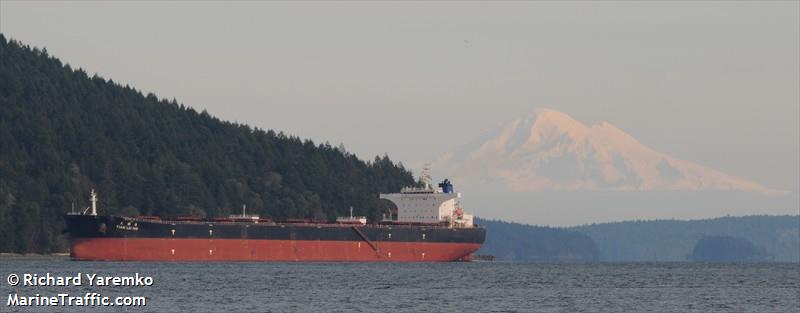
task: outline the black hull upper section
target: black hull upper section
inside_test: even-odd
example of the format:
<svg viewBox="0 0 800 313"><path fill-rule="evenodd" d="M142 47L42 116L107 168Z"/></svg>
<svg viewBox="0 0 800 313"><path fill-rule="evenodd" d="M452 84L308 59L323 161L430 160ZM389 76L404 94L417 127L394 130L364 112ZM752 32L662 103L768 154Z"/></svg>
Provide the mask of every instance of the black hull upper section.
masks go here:
<svg viewBox="0 0 800 313"><path fill-rule="evenodd" d="M67 231L72 238L199 238L272 240L370 241L449 243L468 243L483 244L485 237L485 229L481 227L467 228L452 228L434 225L427 226L413 225L358 225L315 223L284 223L240 221L177 221L110 216L66 215Z"/></svg>

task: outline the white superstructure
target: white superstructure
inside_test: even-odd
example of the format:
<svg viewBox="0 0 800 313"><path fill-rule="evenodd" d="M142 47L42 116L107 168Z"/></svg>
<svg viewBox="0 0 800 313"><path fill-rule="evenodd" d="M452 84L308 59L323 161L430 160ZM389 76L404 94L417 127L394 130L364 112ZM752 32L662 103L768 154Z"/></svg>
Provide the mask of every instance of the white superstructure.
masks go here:
<svg viewBox="0 0 800 313"><path fill-rule="evenodd" d="M397 207L397 219L392 221L404 223L447 223L454 227L473 227L473 216L469 214L465 214L460 206L458 199L461 197L460 193L454 193L452 184L446 179L438 185L440 187L435 189L430 186L430 177L426 174L422 176L423 184L422 188L408 187L403 188L400 193L380 194L380 198L392 201Z"/></svg>

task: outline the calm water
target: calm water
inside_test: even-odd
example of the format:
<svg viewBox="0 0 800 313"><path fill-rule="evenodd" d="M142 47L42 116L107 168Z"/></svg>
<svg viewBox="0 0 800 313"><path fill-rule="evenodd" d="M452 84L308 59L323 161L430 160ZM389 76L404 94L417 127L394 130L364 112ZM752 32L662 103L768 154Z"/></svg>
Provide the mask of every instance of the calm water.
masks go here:
<svg viewBox="0 0 800 313"><path fill-rule="evenodd" d="M0 259L0 294L2 301L0 312L16 311L31 312L177 312L442 312L800 312L800 264L732 264L642 263L551 264L490 262L429 264L293 263L150 263L76 262L62 258L8 259ZM106 275L131 275L136 272L153 277L155 281L152 287L87 287L85 278L82 287L12 287L6 282L9 274L39 273L46 274L74 275L79 272ZM131 308L79 307L7 307L8 293L52 295L65 292L81 296L87 292L96 292L106 296L147 296L147 306Z"/></svg>

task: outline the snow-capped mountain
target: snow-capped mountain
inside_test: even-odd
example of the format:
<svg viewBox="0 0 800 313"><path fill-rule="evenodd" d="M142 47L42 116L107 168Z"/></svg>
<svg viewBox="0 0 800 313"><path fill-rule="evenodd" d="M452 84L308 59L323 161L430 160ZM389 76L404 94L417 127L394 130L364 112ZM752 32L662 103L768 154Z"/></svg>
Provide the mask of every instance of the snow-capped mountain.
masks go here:
<svg viewBox="0 0 800 313"><path fill-rule="evenodd" d="M537 109L532 115L513 120L483 134L470 143L441 156L433 166L435 170L450 177L466 186L492 186L514 191L579 190L736 190L769 194L778 192L753 182L687 161L672 157L644 145L628 134L607 122L588 126L563 113L548 109Z"/></svg>

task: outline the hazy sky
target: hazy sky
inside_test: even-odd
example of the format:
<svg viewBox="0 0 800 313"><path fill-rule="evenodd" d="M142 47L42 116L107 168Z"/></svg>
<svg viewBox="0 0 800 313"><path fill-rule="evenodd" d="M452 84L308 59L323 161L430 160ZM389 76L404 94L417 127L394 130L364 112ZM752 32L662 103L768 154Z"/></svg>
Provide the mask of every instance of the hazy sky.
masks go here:
<svg viewBox="0 0 800 313"><path fill-rule="evenodd" d="M773 188L798 191L800 183L800 2L588 2L505 2L370 3L194 2L110 2L5 2L0 3L0 29L6 36L43 48L75 67L178 101L223 118L344 146L364 159L384 153L409 165L419 165L464 142L482 130L530 112L537 107L550 107L589 123L609 121L656 150L749 179Z"/></svg>

